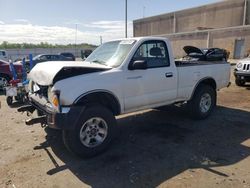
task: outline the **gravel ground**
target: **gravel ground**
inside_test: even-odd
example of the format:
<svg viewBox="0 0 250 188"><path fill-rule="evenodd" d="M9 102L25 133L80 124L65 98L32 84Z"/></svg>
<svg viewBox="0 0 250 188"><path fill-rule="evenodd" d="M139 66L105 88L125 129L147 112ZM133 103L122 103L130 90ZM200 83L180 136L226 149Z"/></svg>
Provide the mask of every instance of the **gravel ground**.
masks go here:
<svg viewBox="0 0 250 188"><path fill-rule="evenodd" d="M174 188L195 187L199 188L208 187L237 188L250 187L250 85L241 88L233 85L218 92L218 106L214 112L208 119L201 121L195 121L189 118L183 110L170 108L164 111L150 110L117 117L120 133L106 152L92 159L81 159L69 153L65 148L61 139L61 132L38 126L25 127L24 120L28 117L24 114L16 113L17 103L11 108L6 105L5 96L1 95L0 124L0 187L54 187L98 187L102 188L119 187L167 187Z"/></svg>

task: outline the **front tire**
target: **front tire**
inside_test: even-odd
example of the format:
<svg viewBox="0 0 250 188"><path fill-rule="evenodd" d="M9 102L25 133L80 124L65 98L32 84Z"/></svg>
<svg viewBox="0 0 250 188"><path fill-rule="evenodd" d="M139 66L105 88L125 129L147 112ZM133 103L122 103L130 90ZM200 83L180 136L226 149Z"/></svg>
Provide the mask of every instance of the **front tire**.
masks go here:
<svg viewBox="0 0 250 188"><path fill-rule="evenodd" d="M91 157L96 155L104 151L109 145L114 136L116 123L116 119L110 110L102 106L94 105L96 106L91 106L86 109L81 115L81 117L78 121L74 129L72 130L63 130L63 139L64 143L68 150L74 153L83 158L87 157Z"/></svg>
<svg viewBox="0 0 250 188"><path fill-rule="evenodd" d="M236 85L241 87L245 85L245 80L242 80L237 78L236 77L235 82Z"/></svg>
<svg viewBox="0 0 250 188"><path fill-rule="evenodd" d="M6 101L9 107L10 106L13 104L13 97L9 96L6 98Z"/></svg>
<svg viewBox="0 0 250 188"><path fill-rule="evenodd" d="M188 109L189 111L191 116L195 119L204 119L208 117L211 113L216 105L216 90L210 86L208 85L200 85L196 90L192 98L188 103Z"/></svg>

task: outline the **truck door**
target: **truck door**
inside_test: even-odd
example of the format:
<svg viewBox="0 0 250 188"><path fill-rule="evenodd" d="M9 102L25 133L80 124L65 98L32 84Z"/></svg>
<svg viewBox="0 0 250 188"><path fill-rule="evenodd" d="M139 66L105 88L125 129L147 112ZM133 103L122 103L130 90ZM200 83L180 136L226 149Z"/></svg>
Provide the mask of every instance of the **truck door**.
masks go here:
<svg viewBox="0 0 250 188"><path fill-rule="evenodd" d="M136 61L145 61L147 68L144 70L129 70L129 67L125 75L124 99L125 105L125 112L132 111L134 109L144 108L146 107L155 106L159 104L167 104L171 103L176 99L177 93L177 76L175 64L170 62L168 50L165 42L160 40L145 41L137 50L132 59L129 66Z"/></svg>

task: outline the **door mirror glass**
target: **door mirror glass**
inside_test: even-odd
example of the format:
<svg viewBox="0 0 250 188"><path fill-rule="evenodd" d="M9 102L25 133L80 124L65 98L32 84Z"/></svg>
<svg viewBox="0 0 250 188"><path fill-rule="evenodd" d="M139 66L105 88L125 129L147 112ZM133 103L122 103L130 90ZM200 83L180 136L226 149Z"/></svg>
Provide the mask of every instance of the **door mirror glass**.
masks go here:
<svg viewBox="0 0 250 188"><path fill-rule="evenodd" d="M143 70L147 69L147 62L144 60L135 60L137 61L132 61L132 62L129 67L129 70Z"/></svg>

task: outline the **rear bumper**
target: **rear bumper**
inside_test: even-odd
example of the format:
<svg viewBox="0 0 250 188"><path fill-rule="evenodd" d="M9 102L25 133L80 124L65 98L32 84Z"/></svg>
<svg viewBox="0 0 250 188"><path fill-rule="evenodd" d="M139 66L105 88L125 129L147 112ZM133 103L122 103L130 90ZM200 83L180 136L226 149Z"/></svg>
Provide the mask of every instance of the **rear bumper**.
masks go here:
<svg viewBox="0 0 250 188"><path fill-rule="evenodd" d="M61 108L61 112L57 112L47 100L47 99L36 94L31 94L30 96L29 94L30 103L38 110L43 112L46 116L46 124L51 128L57 129L70 130L74 129L74 128L80 117L80 115L85 108L81 106L63 107Z"/></svg>

